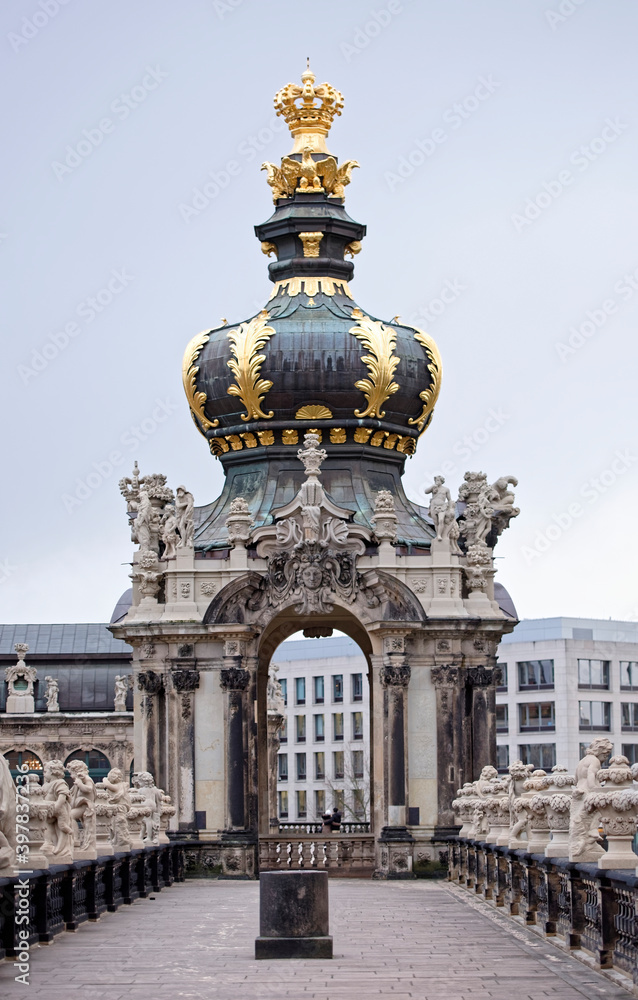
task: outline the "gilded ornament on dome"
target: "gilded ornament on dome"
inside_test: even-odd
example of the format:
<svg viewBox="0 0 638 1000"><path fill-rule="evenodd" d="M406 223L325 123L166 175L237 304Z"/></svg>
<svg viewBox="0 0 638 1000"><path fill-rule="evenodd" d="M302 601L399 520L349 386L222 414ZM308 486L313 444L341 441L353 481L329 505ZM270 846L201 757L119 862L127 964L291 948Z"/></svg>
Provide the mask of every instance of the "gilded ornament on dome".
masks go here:
<svg viewBox="0 0 638 1000"><path fill-rule="evenodd" d="M323 232L300 232L299 237L303 246L303 253L304 257L313 258L319 257L320 247L320 243L323 238Z"/></svg>
<svg viewBox="0 0 638 1000"><path fill-rule="evenodd" d="M347 256L353 257L361 252L362 247L362 243L358 240L354 240L347 245L344 250L344 257Z"/></svg>
<svg viewBox="0 0 638 1000"><path fill-rule="evenodd" d="M282 432L282 443L285 445L293 445L297 444L299 439L297 430L289 429L284 429Z"/></svg>
<svg viewBox="0 0 638 1000"><path fill-rule="evenodd" d="M243 443L239 435L234 434L227 436L227 440L231 447L234 451L243 449Z"/></svg>
<svg viewBox="0 0 638 1000"><path fill-rule="evenodd" d="M423 408L421 414L417 417L408 419L408 424L417 425L418 433L422 433L428 423L439 395L441 386L442 368L441 358L435 341L423 331L416 329L415 338L425 349L428 361L427 369L432 378L431 385L419 394L419 398L423 401Z"/></svg>
<svg viewBox="0 0 638 1000"><path fill-rule="evenodd" d="M246 414L241 414L241 419L245 421L258 418L269 419L273 417L274 412L265 413L261 408L262 401L273 384L270 380L261 379L259 374L261 366L265 360L265 355L258 353L275 333L274 328L268 325L268 314L266 310L262 310L259 315L249 322L242 324L228 333L233 359L226 362L238 382L227 389L228 393L239 397L246 410Z"/></svg>
<svg viewBox="0 0 638 1000"><path fill-rule="evenodd" d="M315 77L310 68L308 59L307 67L301 77L302 85L289 83L278 91L274 99L274 104L277 115L284 118L295 140L294 152L300 152L304 145L309 145L316 151L321 152L326 151L325 139L331 127L334 117L339 116L344 104L343 95L331 85L326 82L315 87Z"/></svg>
<svg viewBox="0 0 638 1000"><path fill-rule="evenodd" d="M338 444L345 443L347 437L346 432L344 428L330 428L330 442L334 444Z"/></svg>
<svg viewBox="0 0 638 1000"><path fill-rule="evenodd" d="M274 435L273 431L267 430L269 431L258 431L257 434L259 441L260 445L265 446L274 445Z"/></svg>
<svg viewBox="0 0 638 1000"><path fill-rule="evenodd" d="M271 300L281 293L293 298L302 292L311 297L321 293L331 297L339 293L352 299L352 295L346 281L329 277L293 277L276 282L270 296Z"/></svg>
<svg viewBox="0 0 638 1000"><path fill-rule="evenodd" d="M262 253L269 257L273 255L277 258L277 248L275 244L271 242L265 241L261 243L261 247Z"/></svg>
<svg viewBox="0 0 638 1000"><path fill-rule="evenodd" d="M357 160L347 160L340 167L333 156L328 156L318 160L313 160L312 147L307 146L303 149L301 162L288 156L282 158L280 166L265 160L260 169L267 171L267 182L272 190L274 204L280 199L290 198L296 193L325 193L330 197L341 200L345 199L345 188L351 181L352 170L359 167Z"/></svg>
<svg viewBox="0 0 638 1000"><path fill-rule="evenodd" d="M330 409L322 405L304 405L295 413L295 418L300 420L321 419L330 419L333 415Z"/></svg>
<svg viewBox="0 0 638 1000"><path fill-rule="evenodd" d="M365 410L355 410L355 416L360 418L371 417L384 418L385 414L382 408L385 401L401 387L393 379L394 373L401 360L394 354L396 343L396 333L392 328L366 316L358 309L353 309L351 316L357 320L357 325L350 328L349 332L361 340L370 353L361 357L369 372L369 378L357 381L354 386L363 392L368 404Z"/></svg>
<svg viewBox="0 0 638 1000"><path fill-rule="evenodd" d="M218 426L219 420L210 421L205 414L205 406L207 399L206 393L196 389L196 377L199 371L199 367L196 363L200 352L205 344L209 341L210 331L204 331L193 338L188 345L184 354L182 372L184 389L188 400L193 419L198 429L205 437L205 432Z"/></svg>
<svg viewBox="0 0 638 1000"><path fill-rule="evenodd" d="M371 428L360 427L355 429L354 437L355 442L360 443L367 443L369 439L372 432Z"/></svg>

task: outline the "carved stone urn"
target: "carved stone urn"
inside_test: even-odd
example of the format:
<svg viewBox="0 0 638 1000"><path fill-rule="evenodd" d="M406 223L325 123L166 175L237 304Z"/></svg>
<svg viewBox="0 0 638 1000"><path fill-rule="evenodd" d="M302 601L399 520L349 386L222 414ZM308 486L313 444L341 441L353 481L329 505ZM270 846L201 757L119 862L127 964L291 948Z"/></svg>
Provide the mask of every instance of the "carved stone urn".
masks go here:
<svg viewBox="0 0 638 1000"><path fill-rule="evenodd" d="M159 844L169 844L170 840L167 834L171 818L176 814L176 808L172 803L171 796L164 794L162 796L162 802L160 810L160 821Z"/></svg>
<svg viewBox="0 0 638 1000"><path fill-rule="evenodd" d="M550 843L545 848L545 857L569 857L569 834L572 788L575 782L575 778L567 773L567 768L563 765L555 765L552 770L543 800L551 837Z"/></svg>
<svg viewBox="0 0 638 1000"><path fill-rule="evenodd" d="M470 838L473 834L473 825L472 820L474 808L475 787L473 782L466 782L461 789L457 789L457 798L453 800L452 806L458 821L462 824L458 836L465 838Z"/></svg>
<svg viewBox="0 0 638 1000"><path fill-rule="evenodd" d="M534 793L529 803L529 819L527 851L534 854L543 854L550 840L550 833L548 819L546 814L543 794L551 780L543 769L537 769L524 783L525 790Z"/></svg>
<svg viewBox="0 0 638 1000"><path fill-rule="evenodd" d="M486 843L507 846L509 839L510 811L509 798L507 791L507 780L497 779L484 789L485 799L485 809L489 825L488 832L485 839Z"/></svg>
<svg viewBox="0 0 638 1000"><path fill-rule="evenodd" d="M635 868L638 860L632 846L638 823L638 790L633 789L633 778L628 759L621 755L610 757L608 768L598 770L597 781L602 786L601 790L586 795L583 807L584 811L589 814L598 813L608 844L607 850L598 860L598 867L604 870L630 868Z"/></svg>
<svg viewBox="0 0 638 1000"><path fill-rule="evenodd" d="M108 856L114 854L113 837L113 824L115 815L118 807L110 803L106 790L96 786L96 799L95 803L96 817L96 843L97 857Z"/></svg>

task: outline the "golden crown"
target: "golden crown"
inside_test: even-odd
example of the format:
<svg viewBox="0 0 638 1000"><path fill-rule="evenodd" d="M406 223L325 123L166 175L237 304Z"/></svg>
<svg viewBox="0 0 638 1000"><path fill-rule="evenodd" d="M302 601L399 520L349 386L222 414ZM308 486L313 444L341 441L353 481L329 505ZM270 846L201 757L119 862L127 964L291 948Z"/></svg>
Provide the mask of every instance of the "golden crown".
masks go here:
<svg viewBox="0 0 638 1000"><path fill-rule="evenodd" d="M275 112L284 118L295 141L292 153L301 153L305 147L311 147L314 152L328 152L325 143L325 139L330 130L334 117L340 115L344 104L344 96L327 82L315 87L315 77L310 68L308 59L307 67L301 76L302 86L290 83L277 92L274 99Z"/></svg>

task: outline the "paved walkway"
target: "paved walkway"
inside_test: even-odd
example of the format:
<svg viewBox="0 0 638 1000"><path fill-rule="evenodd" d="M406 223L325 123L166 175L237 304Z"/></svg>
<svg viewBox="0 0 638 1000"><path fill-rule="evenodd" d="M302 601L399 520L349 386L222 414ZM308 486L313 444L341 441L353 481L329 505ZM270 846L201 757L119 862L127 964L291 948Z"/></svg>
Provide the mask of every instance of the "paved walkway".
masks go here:
<svg viewBox="0 0 638 1000"><path fill-rule="evenodd" d="M13 981L15 971L9 962L0 963L0 996L5 1000L24 996L60 1000L77 996L81 1000L267 1000L368 1000L369 996L443 1000L627 1000L629 993L525 929L478 904L462 890L440 882L370 882L358 880L333 880L330 884L331 930L334 936L335 958L331 961L253 961L253 948L258 929L258 884L199 880L186 882L80 928L78 932L61 934L53 944L33 949L30 988Z"/></svg>

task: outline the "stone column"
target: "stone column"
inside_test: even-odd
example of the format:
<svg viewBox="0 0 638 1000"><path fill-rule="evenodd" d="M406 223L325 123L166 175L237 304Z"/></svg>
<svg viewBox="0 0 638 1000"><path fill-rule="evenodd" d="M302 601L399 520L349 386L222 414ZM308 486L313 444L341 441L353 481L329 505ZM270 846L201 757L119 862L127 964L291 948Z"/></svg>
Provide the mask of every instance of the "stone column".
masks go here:
<svg viewBox="0 0 638 1000"><path fill-rule="evenodd" d="M494 763L496 756L495 682L495 670L480 665L467 668L467 685L471 692L471 734L472 780L478 779L483 767Z"/></svg>
<svg viewBox="0 0 638 1000"><path fill-rule="evenodd" d="M268 793L269 815L269 827L273 832L277 832L279 827L278 816L277 783L278 771L278 754L280 746L280 732L286 717L278 712L268 710L267 716L268 760Z"/></svg>
<svg viewBox="0 0 638 1000"><path fill-rule="evenodd" d="M386 730L387 825L381 832L380 838L381 850L381 864L378 873L381 877L396 878L412 877L412 845L413 839L406 829L406 798L407 778L406 755L406 691L411 675L411 669L405 658L403 638L385 639L386 649L388 645L397 652L386 652L380 674L380 679L384 689L384 710Z"/></svg>
<svg viewBox="0 0 638 1000"><path fill-rule="evenodd" d="M164 696L164 676L151 669L140 671L137 677L139 690L142 694L139 716L142 728L141 753L141 759L137 760L137 752L135 763L136 770L146 770L153 774L155 779L159 779L160 766L160 757L162 750L162 744L160 728L161 718L161 708L160 701Z"/></svg>
<svg viewBox="0 0 638 1000"><path fill-rule="evenodd" d="M457 824L452 805L458 788L470 778L471 768L464 759L463 748L463 708L459 683L459 669L456 665L443 664L431 667L431 676L436 692L437 740L437 782L438 816L437 836L446 836L453 835Z"/></svg>
<svg viewBox="0 0 638 1000"><path fill-rule="evenodd" d="M241 667L243 657L229 649L224 658L225 667L221 669L220 683L223 690L227 693L226 734L227 747L226 758L227 816L226 832L245 831L247 827L246 814L247 797L246 782L246 756L244 747L245 739L244 725L245 701L244 695L250 680L250 673ZM226 642L227 648L238 644Z"/></svg>
<svg viewBox="0 0 638 1000"><path fill-rule="evenodd" d="M176 792L171 788L170 793L178 805L178 830L195 833L195 743L194 720L194 692L199 686L200 672L190 665L188 668L173 668L170 673L176 703L177 729L177 776L178 782Z"/></svg>

